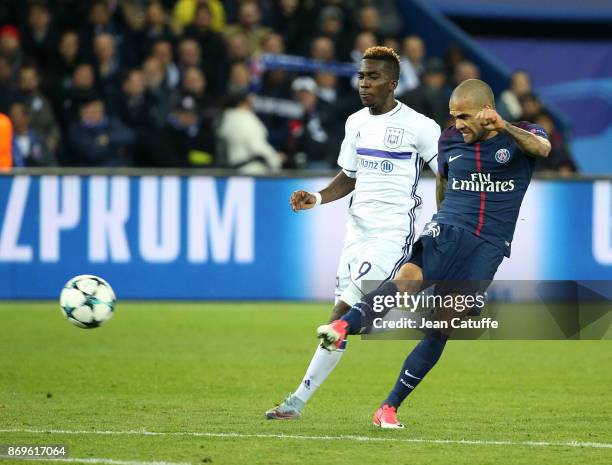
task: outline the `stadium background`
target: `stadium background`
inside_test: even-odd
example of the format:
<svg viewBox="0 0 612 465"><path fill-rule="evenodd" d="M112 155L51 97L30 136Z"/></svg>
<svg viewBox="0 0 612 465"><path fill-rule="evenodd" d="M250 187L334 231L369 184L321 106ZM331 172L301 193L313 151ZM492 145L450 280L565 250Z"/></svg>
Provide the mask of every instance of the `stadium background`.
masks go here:
<svg viewBox="0 0 612 465"><path fill-rule="evenodd" d="M80 273L101 274L113 284L120 298L157 299L330 299L344 232L347 200L295 216L286 205L293 189L320 189L335 172L335 156L346 116L360 107L351 77L361 50L372 42L393 45L402 57L402 72L414 80L402 83L400 99L447 125L446 104L451 87L463 78L480 76L493 86L506 117L550 123L554 150L549 164L542 165L522 207L511 258L501 265L499 279L612 279L612 165L612 49L609 34L612 12L609 3L590 0L575 8L572 2L557 0L539 3L508 1L282 1L239 2L212 0L146 1L58 1L4 1L0 7L0 109L3 113L0 199L0 299L54 298L67 278ZM526 70L534 87L513 89L510 78L515 70ZM433 199L433 178L422 181L423 199ZM420 224L430 217L434 203L425 201Z"/></svg>
<svg viewBox="0 0 612 465"><path fill-rule="evenodd" d="M356 67L350 52L361 29L361 47L374 41L397 46L403 58L404 88L400 98L446 124L448 93L455 80L479 73L512 110L555 127L551 163L540 166L521 211L511 258L501 266L500 279L610 279L612 273L611 40L612 6L608 0L351 0L258 0L262 24L279 35L256 27L245 35L236 25L242 1L216 0L47 0L0 0L0 464L26 463L1 456L6 445L65 444L70 451L65 463L127 465L246 464L399 464L610 465L612 451L610 313L585 329L593 314L581 305L579 318L553 320L553 312L540 319L535 302L501 304L520 318L518 331L501 340L450 341L440 362L400 411L405 431L372 431L371 417L415 341L352 338L345 358L311 402L300 422L270 422L262 414L296 386L316 344L313 329L329 318L334 278L344 230L347 200L295 215L288 209L288 197L295 188L318 189L336 173L335 156L346 115L360 106L350 78ZM98 330L80 330L62 318L57 300L62 285L74 275L93 272L109 280L119 297L115 318ZM432 212L434 179L428 173L421 183L424 202L421 225ZM530 92L524 75L508 94L512 71L526 69L534 86ZM544 288L554 292L565 288L546 282ZM265 56L249 47L266 48Z"/></svg>

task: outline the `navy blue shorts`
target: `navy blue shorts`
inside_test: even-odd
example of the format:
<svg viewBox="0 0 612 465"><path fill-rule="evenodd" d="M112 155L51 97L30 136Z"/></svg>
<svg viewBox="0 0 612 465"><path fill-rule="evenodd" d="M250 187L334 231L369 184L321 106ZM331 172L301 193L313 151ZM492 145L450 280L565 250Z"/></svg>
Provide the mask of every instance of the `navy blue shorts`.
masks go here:
<svg viewBox="0 0 612 465"><path fill-rule="evenodd" d="M504 257L504 252L500 248L468 231L459 227L431 222L427 226L413 247L412 256L406 261L415 264L422 269L425 284L435 281L456 281L478 283L472 290L484 291L488 287Z"/></svg>

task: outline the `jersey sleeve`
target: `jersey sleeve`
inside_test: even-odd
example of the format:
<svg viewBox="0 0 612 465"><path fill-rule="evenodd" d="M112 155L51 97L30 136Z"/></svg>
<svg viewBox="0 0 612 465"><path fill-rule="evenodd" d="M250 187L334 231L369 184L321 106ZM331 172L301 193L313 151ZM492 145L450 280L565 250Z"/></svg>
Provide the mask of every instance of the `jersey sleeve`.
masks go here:
<svg viewBox="0 0 612 465"><path fill-rule="evenodd" d="M549 138L548 134L542 126L528 122L523 121L513 124L519 128L525 130L537 136L542 137L548 140Z"/></svg>
<svg viewBox="0 0 612 465"><path fill-rule="evenodd" d="M433 168L432 164L437 167L436 161L436 157L438 153L438 142L441 131L439 125L432 120L427 120L426 124L424 124L419 132L417 143L418 150L423 160L431 167L434 172L438 172Z"/></svg>
<svg viewBox="0 0 612 465"><path fill-rule="evenodd" d="M444 178L448 178L448 164L446 158L446 154L444 148L443 138L441 137L438 143L438 149L437 164L438 166L437 173Z"/></svg>
<svg viewBox="0 0 612 465"><path fill-rule="evenodd" d="M428 163L428 165L433 173L436 175L440 172L439 171L438 156L436 153L436 155L432 157Z"/></svg>
<svg viewBox="0 0 612 465"><path fill-rule="evenodd" d="M354 130L349 123L348 119L345 126L345 135L340 148L340 151L337 163L348 177L352 178L356 178L357 172L356 139L356 135Z"/></svg>

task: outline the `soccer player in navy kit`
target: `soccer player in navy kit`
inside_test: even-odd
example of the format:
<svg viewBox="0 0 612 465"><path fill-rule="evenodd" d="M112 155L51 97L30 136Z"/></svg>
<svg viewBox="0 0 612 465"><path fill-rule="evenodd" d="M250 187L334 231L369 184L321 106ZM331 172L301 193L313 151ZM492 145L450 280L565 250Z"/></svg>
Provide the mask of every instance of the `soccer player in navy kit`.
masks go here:
<svg viewBox="0 0 612 465"><path fill-rule="evenodd" d="M504 256L509 256L511 243L522 200L531 179L536 157L548 157L551 147L543 127L524 122L511 124L503 120L495 110L494 96L490 87L481 80L471 79L463 82L454 89L449 104L450 114L455 118L455 125L443 131L440 137L438 151L439 170L436 194L439 209L415 244L413 254L402 267L394 280L385 282L375 291L367 295L341 319L320 327L318 331L322 346L334 350L346 334L357 334L366 329L379 314L373 311L375 298L381 303L381 297L394 296L398 293L416 293L422 290L426 281L468 281L486 283L478 291L484 291L496 272ZM374 415L373 423L383 428L403 428L396 418L397 408L437 362L445 346L449 334L443 331L430 330L408 356L392 391Z"/></svg>

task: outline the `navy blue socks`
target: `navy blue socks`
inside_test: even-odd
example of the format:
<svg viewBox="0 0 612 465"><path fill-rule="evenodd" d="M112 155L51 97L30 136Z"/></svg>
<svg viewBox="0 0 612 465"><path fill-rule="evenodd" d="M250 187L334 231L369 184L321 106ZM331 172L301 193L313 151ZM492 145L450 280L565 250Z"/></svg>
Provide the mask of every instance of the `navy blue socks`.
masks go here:
<svg viewBox="0 0 612 465"><path fill-rule="evenodd" d="M386 281L374 291L364 296L359 303L355 304L341 319L348 322L347 334L356 334L361 333L362 329L370 327L374 319L383 317L395 306L385 307L381 304L386 296L394 296L398 293L398 289L393 281Z"/></svg>
<svg viewBox="0 0 612 465"><path fill-rule="evenodd" d="M439 359L444 349L448 337L439 332L431 332L422 339L407 357L394 387L388 396L384 403L397 408L404 400L416 387L436 363Z"/></svg>

